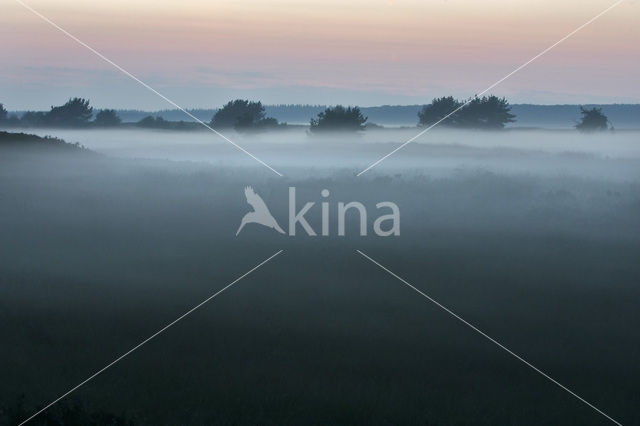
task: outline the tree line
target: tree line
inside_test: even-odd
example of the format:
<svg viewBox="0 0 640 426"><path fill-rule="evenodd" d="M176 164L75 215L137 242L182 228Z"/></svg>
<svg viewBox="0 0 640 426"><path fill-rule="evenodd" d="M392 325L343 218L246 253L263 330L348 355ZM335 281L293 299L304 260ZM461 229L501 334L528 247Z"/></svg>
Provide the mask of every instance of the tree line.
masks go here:
<svg viewBox="0 0 640 426"><path fill-rule="evenodd" d="M424 105L418 113L418 126L425 128L437 125L450 128L467 129L499 130L516 121L516 116L511 113L511 107L505 97L490 96L474 97L463 102L451 96L432 99L430 104ZM9 127L68 127L77 128L100 127L114 127L123 124L115 109L101 109L94 114L94 110L87 99L75 97L70 99L63 105L51 107L50 111L27 111L20 117L14 114L10 115L0 102L0 126ZM236 99L227 103L215 113L208 125L215 129L233 129L239 132L257 132L282 128L288 126L275 118L266 116L265 108L260 101ZM368 118L363 115L359 107L336 105L325 109L309 120L310 133L340 132L359 132L378 125L367 123ZM612 129L609 121L600 108L587 109L580 107L581 118L573 127L584 132ZM181 121L168 121L159 116L149 115L135 123L136 127L162 129L190 129L196 127L197 123Z"/></svg>
<svg viewBox="0 0 640 426"><path fill-rule="evenodd" d="M89 104L89 100L82 98L75 97L68 100L65 104L58 106L52 106L50 110L46 112L40 111L27 111L19 118L16 114L9 115L3 104L0 103L0 124L7 126L42 127L87 127L91 126L104 127L118 126L122 122L114 109L103 109L97 112L94 118L94 109Z"/></svg>

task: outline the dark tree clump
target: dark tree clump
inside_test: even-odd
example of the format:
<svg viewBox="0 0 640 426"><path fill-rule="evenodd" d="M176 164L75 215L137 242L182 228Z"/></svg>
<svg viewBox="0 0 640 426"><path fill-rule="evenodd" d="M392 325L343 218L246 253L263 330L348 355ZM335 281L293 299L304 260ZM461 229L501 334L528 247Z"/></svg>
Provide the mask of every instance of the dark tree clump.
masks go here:
<svg viewBox="0 0 640 426"><path fill-rule="evenodd" d="M0 103L0 126L5 127L20 126L21 124L20 120L15 113L10 115L2 103Z"/></svg>
<svg viewBox="0 0 640 426"><path fill-rule="evenodd" d="M510 113L511 107L505 98L500 98L493 96L474 97L465 107L461 109L459 117L460 127L468 128L496 130L504 128L506 124L514 122L516 116Z"/></svg>
<svg viewBox="0 0 640 426"><path fill-rule="evenodd" d="M171 123L163 118L159 116L156 117L152 116L147 116L136 122L136 126L140 127L149 128L157 128L161 129L165 128L165 129L170 127Z"/></svg>
<svg viewBox="0 0 640 426"><path fill-rule="evenodd" d="M341 105L326 108L325 111L319 113L316 118L310 120L310 130L313 132L338 131L347 131L352 132L365 130L365 124L368 118L363 116L359 107L345 107Z"/></svg>
<svg viewBox="0 0 640 426"><path fill-rule="evenodd" d="M188 123L182 120L180 121L172 121L166 120L160 116L147 116L137 122L135 126L139 127L156 129L185 130L190 130L195 127L195 123Z"/></svg>
<svg viewBox="0 0 640 426"><path fill-rule="evenodd" d="M580 122L575 125L575 128L581 131L586 132L598 131L607 130L609 127L609 121L606 115L602 113L602 109L600 108L585 109L584 107L580 107L580 111L582 115Z"/></svg>
<svg viewBox="0 0 640 426"><path fill-rule="evenodd" d="M114 109L104 109L99 111L96 116L93 122L94 126L107 127L118 126L121 122L121 120Z"/></svg>
<svg viewBox="0 0 640 426"><path fill-rule="evenodd" d="M219 129L232 128L238 131L253 131L264 130L281 126L275 118L266 117L265 109L261 102L256 102L238 99L229 102L216 112L210 123L211 127Z"/></svg>
<svg viewBox="0 0 640 426"><path fill-rule="evenodd" d="M465 103L457 100L452 97L435 98L430 105L425 105L418 114L419 120L418 125L426 127L434 124L446 117L439 125L458 128L477 129L486 129L490 130L501 129L507 124L515 121L516 116L510 113L511 108L508 102L505 98L501 98L492 95L492 96L475 97Z"/></svg>
<svg viewBox="0 0 640 426"><path fill-rule="evenodd" d="M76 97L71 99L62 106L51 107L51 109L45 116L45 124L55 126L81 127L87 125L93 114L93 108L89 106L89 101L90 100Z"/></svg>
<svg viewBox="0 0 640 426"><path fill-rule="evenodd" d="M45 125L45 121L46 113L39 111L26 111L20 119L20 124L27 127L37 127Z"/></svg>
<svg viewBox="0 0 640 426"><path fill-rule="evenodd" d="M420 127L427 127L436 123L460 107L462 103L451 96L447 97L435 98L429 105L425 105L418 113ZM457 112L443 120L439 125L453 127L459 125Z"/></svg>

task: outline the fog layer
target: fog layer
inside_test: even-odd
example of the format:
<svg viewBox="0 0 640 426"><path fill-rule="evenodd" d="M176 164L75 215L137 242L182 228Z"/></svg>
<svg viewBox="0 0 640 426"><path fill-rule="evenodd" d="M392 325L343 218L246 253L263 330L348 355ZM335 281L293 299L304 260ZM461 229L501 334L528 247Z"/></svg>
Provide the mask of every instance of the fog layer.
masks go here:
<svg viewBox="0 0 640 426"><path fill-rule="evenodd" d="M333 143L294 132L251 137L236 135L238 141L286 174L282 179L209 133L40 131L83 144L104 155L0 148L0 402L0 422L17 423L229 283L281 248L284 253L57 405L78 404L80 410L121 414L136 424L400 424L601 425L602 417L421 297L356 253L360 249L625 424L640 424L637 404L640 280L640 172L638 151L631 133L585 136L567 132L431 133L359 178L355 174L413 132L377 132ZM295 238L250 223L235 237L242 216L251 210L243 191L249 184L260 194L276 219L286 230L289 186L297 187L297 203L316 202L306 218L314 229L321 229L321 201L329 202L330 236L309 237L299 228ZM400 237L359 236L357 216L348 216L346 237L336 236L337 206L339 202L360 201L374 219L379 201L393 201L400 207ZM52 409L51 420L66 413Z"/></svg>
<svg viewBox="0 0 640 426"><path fill-rule="evenodd" d="M636 179L640 154L640 132L625 131L583 134L574 131L516 130L497 132L475 132L434 129L392 156L373 170L382 173L441 173L461 168L470 168L522 173L528 170L536 174L555 175L594 176L619 179ZM286 131L247 135L233 132L226 133L232 140L280 171L297 176L307 174L318 176L340 169L359 172L419 132L416 128L371 130L361 135L339 135L323 136L309 135L304 128L294 128ZM141 158L198 161L220 166L261 167L258 163L218 136L206 130L189 132L136 130L83 130L37 129L36 134L58 136L70 142L77 142L99 153L122 158Z"/></svg>

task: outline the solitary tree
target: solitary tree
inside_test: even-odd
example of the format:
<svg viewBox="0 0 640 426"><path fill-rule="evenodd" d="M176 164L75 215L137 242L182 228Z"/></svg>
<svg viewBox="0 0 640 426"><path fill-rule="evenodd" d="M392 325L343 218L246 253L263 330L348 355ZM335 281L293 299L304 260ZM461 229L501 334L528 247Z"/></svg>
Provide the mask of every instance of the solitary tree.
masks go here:
<svg viewBox="0 0 640 426"><path fill-rule="evenodd" d="M505 98L500 98L493 96L475 97L465 103L455 99L451 96L434 99L430 105L425 105L418 114L419 120L418 125L426 127L438 123L441 119L440 125L459 128L488 129L502 129L507 124L515 121L516 116L510 113L511 108L508 102Z"/></svg>
<svg viewBox="0 0 640 426"><path fill-rule="evenodd" d="M316 118L310 120L310 130L313 132L336 131L348 131L353 132L365 129L365 124L368 118L363 116L359 107L345 107L341 105L326 108L325 111L319 113Z"/></svg>
<svg viewBox="0 0 640 426"><path fill-rule="evenodd" d="M95 126L104 127L109 127L116 126L121 123L121 120L114 109L103 109L97 113L93 123Z"/></svg>
<svg viewBox="0 0 640 426"><path fill-rule="evenodd" d="M585 132L599 131L608 129L609 120L608 120L607 116L603 113L601 108L597 108L587 109L581 106L580 111L582 115L580 122L575 125L576 129Z"/></svg>
<svg viewBox="0 0 640 426"><path fill-rule="evenodd" d="M436 98L428 105L424 105L418 113L419 121L418 126L423 127L428 127L447 117L438 125L454 127L458 124L458 112L455 113L448 117L447 116L460 107L462 103L451 96L447 97Z"/></svg>
<svg viewBox="0 0 640 426"><path fill-rule="evenodd" d="M266 117L265 109L261 102L256 102L237 99L226 104L219 110L213 116L210 124L212 127L221 129L226 128L233 128L238 131L242 131L263 130L279 126L278 121L274 118Z"/></svg>
<svg viewBox="0 0 640 426"><path fill-rule="evenodd" d="M0 122L3 122L7 120L8 116L8 111L7 111L2 103L0 103Z"/></svg>
<svg viewBox="0 0 640 426"><path fill-rule="evenodd" d="M82 126L88 123L93 114L93 108L89 106L89 100L75 97L71 99L62 106L51 107L51 109L45 116L45 120L46 124L57 126Z"/></svg>

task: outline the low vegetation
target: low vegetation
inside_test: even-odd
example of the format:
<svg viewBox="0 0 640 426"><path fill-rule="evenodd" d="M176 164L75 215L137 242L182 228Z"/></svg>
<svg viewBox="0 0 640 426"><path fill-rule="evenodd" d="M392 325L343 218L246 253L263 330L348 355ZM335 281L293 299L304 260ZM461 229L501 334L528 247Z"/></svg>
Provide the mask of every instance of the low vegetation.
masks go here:
<svg viewBox="0 0 640 426"><path fill-rule="evenodd" d="M435 98L429 105L425 105L418 114L419 119L418 126L427 127L437 123L445 127L472 129L498 130L503 128L508 124L515 122L515 115L511 114L508 101L504 98L499 98L495 96L485 96L481 97L477 96L465 102L457 100L452 97Z"/></svg>
<svg viewBox="0 0 640 426"><path fill-rule="evenodd" d="M31 134L0 131L0 147L6 149L11 148L15 148L23 150L35 149L44 150L48 150L56 152L69 151L74 151L86 153L91 153L91 152L78 143L68 143L61 139L49 136L43 137Z"/></svg>
<svg viewBox="0 0 640 426"><path fill-rule="evenodd" d="M601 108L596 108L586 109L581 106L580 111L582 116L579 122L575 126L575 128L583 132L590 132L608 130L609 128L609 121L607 117L603 114Z"/></svg>
<svg viewBox="0 0 640 426"><path fill-rule="evenodd" d="M62 400L28 423L35 426L133 426L137 423L123 415L118 415L100 410L93 411L72 397L70 400ZM43 407L28 402L25 395L20 395L13 401L6 401L0 404L0 425L14 426L21 423Z"/></svg>
<svg viewBox="0 0 640 426"><path fill-rule="evenodd" d="M640 280L639 179L610 179L549 173L523 166L520 171L500 172L513 157L494 158L485 169L461 169L456 160L446 175L428 167L398 176L381 170L357 180L350 169L276 179L257 168L227 168L207 164L65 156L32 155L18 163L0 151L0 407L0 420L25 418L281 248L285 252L81 388L33 425L89 424L185 425L402 424L445 425L603 425L602 417L354 252L362 250L627 426L640 423L637 401ZM380 200L396 201L402 210L401 236L382 240L377 237L290 238L258 226L233 236L248 207L242 191L250 181L278 219L287 217L287 185L297 186L299 200L316 200L324 187L332 189L328 201L357 199L373 209ZM591 167L594 161L613 170L638 160L595 159L560 155L541 155L539 162L561 161ZM415 145L412 155L451 160L467 147L444 152L442 147ZM307 217L314 228L320 228L323 219L319 213ZM357 229L357 216L346 229ZM79 420L66 422L68 411Z"/></svg>
<svg viewBox="0 0 640 426"><path fill-rule="evenodd" d="M238 99L227 103L219 110L214 115L210 123L210 126L217 129L234 129L239 132L249 132L262 131L272 129L276 129L283 126L274 118L270 117L266 117L265 109L261 102L255 102Z"/></svg>
<svg viewBox="0 0 640 426"><path fill-rule="evenodd" d="M169 121L159 116L147 116L135 123L136 127L152 129L175 130L186 130L193 129L197 127L197 123L188 122L182 121Z"/></svg>
<svg viewBox="0 0 640 426"><path fill-rule="evenodd" d="M333 107L327 107L324 111L319 113L316 118L310 120L310 131L316 133L331 131L334 132L355 132L365 130L365 124L368 117L364 117L358 107L345 107L341 105Z"/></svg>

